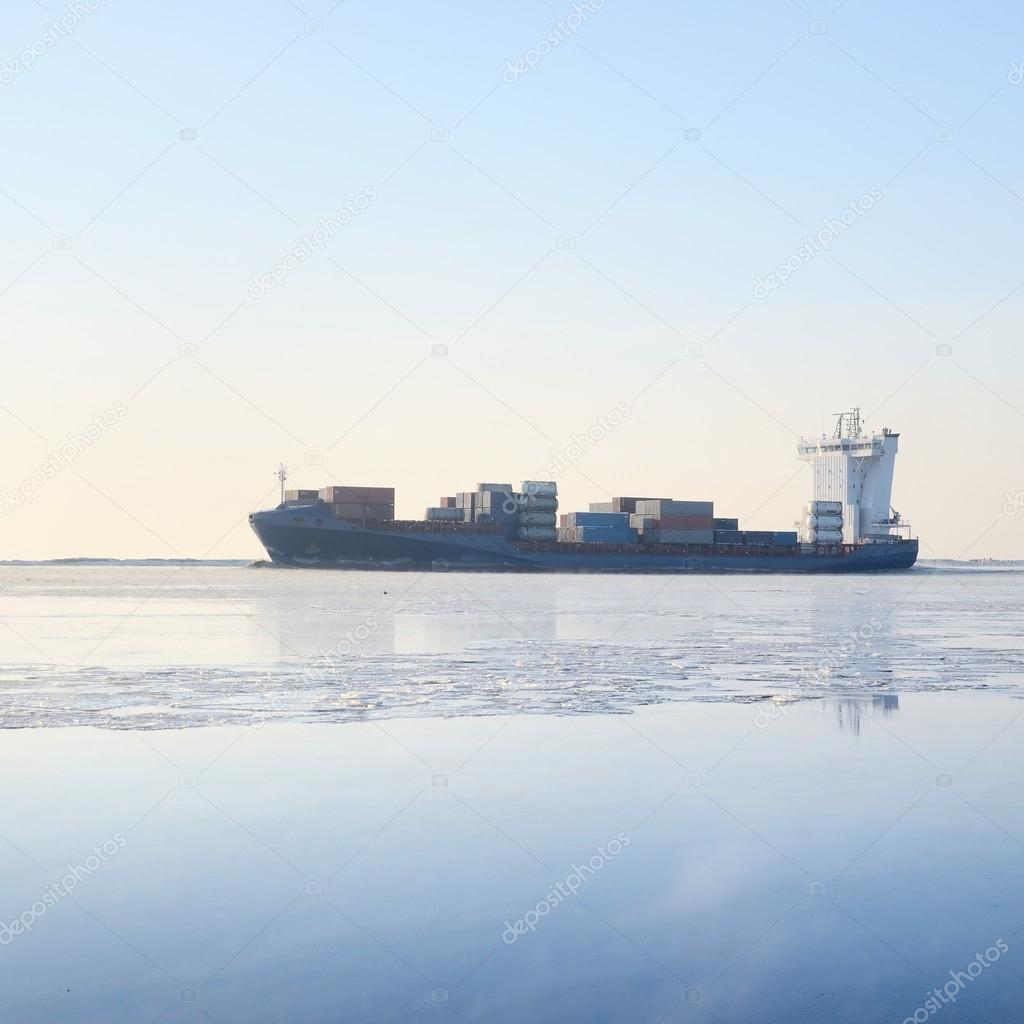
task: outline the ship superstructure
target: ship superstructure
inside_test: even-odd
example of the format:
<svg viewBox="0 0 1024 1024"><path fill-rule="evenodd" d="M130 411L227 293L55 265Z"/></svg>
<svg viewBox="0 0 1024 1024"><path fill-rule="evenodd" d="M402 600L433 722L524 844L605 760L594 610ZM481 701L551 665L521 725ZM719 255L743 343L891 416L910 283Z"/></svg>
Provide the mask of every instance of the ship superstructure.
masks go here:
<svg viewBox="0 0 1024 1024"><path fill-rule="evenodd" d="M859 408L838 415L833 436L800 440L798 448L800 458L810 463L812 474L812 496L800 525L801 539L806 543L837 540L849 545L891 540L907 527L891 506L893 476L900 435L885 427L878 433L865 433Z"/></svg>

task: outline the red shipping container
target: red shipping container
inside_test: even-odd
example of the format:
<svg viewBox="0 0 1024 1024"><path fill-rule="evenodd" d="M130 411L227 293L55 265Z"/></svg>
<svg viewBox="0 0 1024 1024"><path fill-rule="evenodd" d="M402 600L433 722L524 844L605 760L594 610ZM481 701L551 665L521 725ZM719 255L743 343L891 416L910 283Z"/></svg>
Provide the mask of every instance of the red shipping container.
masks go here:
<svg viewBox="0 0 1024 1024"><path fill-rule="evenodd" d="M394 504L395 496L395 489L383 487L333 486L323 488L321 495L328 503Z"/></svg>
<svg viewBox="0 0 1024 1024"><path fill-rule="evenodd" d="M451 508L457 507L455 496L445 496L440 499L440 507Z"/></svg>

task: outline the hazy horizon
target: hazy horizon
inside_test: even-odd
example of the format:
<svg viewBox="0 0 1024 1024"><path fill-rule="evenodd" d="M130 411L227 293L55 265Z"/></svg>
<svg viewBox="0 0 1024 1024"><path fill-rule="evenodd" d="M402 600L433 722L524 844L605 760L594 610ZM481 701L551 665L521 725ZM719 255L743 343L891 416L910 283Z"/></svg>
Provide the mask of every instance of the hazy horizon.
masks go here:
<svg viewBox="0 0 1024 1024"><path fill-rule="evenodd" d="M690 10L662 1L443 5L272 0L175 5L16 0L0 28L0 102L12 139L0 178L0 214L8 243L0 259L0 303L9 353L0 428L7 457L0 479L1 560L83 557L264 557L246 515L277 502L276 464L290 466L289 486L395 485L400 518L479 482L545 477L553 458L569 464L557 475L563 512L621 493L708 500L750 528L791 529L809 495L808 473L796 459L797 436L832 432L832 414L859 404L871 429L901 432L892 502L922 541L921 558L1024 558L1020 321L1024 292L1017 252L1024 213L1024 176L1017 145L1024 108L1024 10L1013 4L888 6L874 0L719 4ZM626 408L622 422L573 460L570 446L612 410ZM46 480L26 499L23 482L41 472Z"/></svg>

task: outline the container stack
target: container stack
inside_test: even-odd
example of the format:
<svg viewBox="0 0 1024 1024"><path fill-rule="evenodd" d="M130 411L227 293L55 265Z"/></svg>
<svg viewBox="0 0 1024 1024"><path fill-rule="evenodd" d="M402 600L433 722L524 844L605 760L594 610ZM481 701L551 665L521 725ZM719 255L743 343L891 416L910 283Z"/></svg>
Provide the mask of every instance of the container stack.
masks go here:
<svg viewBox="0 0 1024 1024"><path fill-rule="evenodd" d="M381 487L329 486L321 489L319 496L329 507L333 516L339 519L369 523L395 520L395 488Z"/></svg>
<svg viewBox="0 0 1024 1024"><path fill-rule="evenodd" d="M477 500L477 492L458 492L456 495L456 507L462 511L463 515L462 517L464 522L474 522L474 516Z"/></svg>
<svg viewBox="0 0 1024 1024"><path fill-rule="evenodd" d="M834 544L841 543L843 534L843 507L841 502L835 501L816 500L809 503L805 508L805 513L803 534L806 542L814 544Z"/></svg>
<svg viewBox="0 0 1024 1024"><path fill-rule="evenodd" d="M574 543L596 543L633 544L637 543L637 531L630 524L630 514L605 511L591 511L565 514L561 517L558 538L561 542Z"/></svg>
<svg viewBox="0 0 1024 1024"><path fill-rule="evenodd" d="M523 540L535 540L554 541L559 537L556 529L557 515L557 483L553 481L523 480L521 492L512 496L518 507L516 514L516 538Z"/></svg>
<svg viewBox="0 0 1024 1024"><path fill-rule="evenodd" d="M678 501L670 499L636 499L634 512L630 517L630 525L637 530L643 543L662 544L710 544L715 542L713 507L713 501Z"/></svg>
<svg viewBox="0 0 1024 1024"><path fill-rule="evenodd" d="M513 534L518 524L517 516L520 506L519 495L513 492L510 484L480 484L475 495L473 522L498 524L506 534Z"/></svg>

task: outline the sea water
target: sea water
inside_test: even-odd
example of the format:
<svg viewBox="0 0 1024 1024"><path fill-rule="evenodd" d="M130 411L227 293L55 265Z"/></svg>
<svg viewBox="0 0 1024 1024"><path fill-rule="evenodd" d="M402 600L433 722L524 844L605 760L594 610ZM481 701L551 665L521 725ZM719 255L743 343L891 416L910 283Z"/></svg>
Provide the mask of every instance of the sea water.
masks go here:
<svg viewBox="0 0 1024 1024"><path fill-rule="evenodd" d="M310 573L223 566L6 566L0 572L3 679L0 766L0 1013L11 1022L514 1022L809 1022L1000 1021L1015 1019L1024 994L1024 776L1019 575L985 570L936 570L870 578L612 578Z"/></svg>

